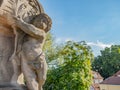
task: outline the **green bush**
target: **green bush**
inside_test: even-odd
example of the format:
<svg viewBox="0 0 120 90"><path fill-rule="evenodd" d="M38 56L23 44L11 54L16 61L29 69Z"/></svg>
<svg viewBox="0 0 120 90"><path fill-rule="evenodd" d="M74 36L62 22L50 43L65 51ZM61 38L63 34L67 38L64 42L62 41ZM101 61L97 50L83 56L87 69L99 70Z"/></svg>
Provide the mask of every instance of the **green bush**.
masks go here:
<svg viewBox="0 0 120 90"><path fill-rule="evenodd" d="M58 56L62 57L61 59L62 63L59 65L55 66L51 68L50 69L48 72L47 78L46 82L44 86L44 90L89 90L89 88L91 84L92 79L91 70L91 60L93 56L91 50L89 46L87 46L85 42L74 42L70 41L68 42L67 42L62 51L60 55Z"/></svg>

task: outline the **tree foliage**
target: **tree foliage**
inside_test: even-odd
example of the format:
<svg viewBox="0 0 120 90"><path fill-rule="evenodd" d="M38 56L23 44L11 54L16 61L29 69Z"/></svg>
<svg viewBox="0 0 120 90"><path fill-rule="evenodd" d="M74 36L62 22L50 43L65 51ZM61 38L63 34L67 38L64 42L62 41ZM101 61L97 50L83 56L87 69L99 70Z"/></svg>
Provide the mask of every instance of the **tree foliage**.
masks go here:
<svg viewBox="0 0 120 90"><path fill-rule="evenodd" d="M52 61L57 59L58 57L58 55L61 50L62 46L60 45L55 44L54 38L52 34L50 33L47 34L47 35L43 49L46 56L46 60L48 64Z"/></svg>
<svg viewBox="0 0 120 90"><path fill-rule="evenodd" d="M95 59L92 65L93 69L93 70L97 71L105 78L106 78L112 75L119 70L120 70L120 45L114 45L109 48L105 48L105 49L101 51L101 55L100 55L96 57L95 58Z"/></svg>
<svg viewBox="0 0 120 90"><path fill-rule="evenodd" d="M89 46L87 46L85 42L74 42L71 41L67 42L63 49L61 51L58 56L59 59L56 59L61 61L61 64L58 65L51 68L48 72L47 80L44 87L45 90L89 90L90 84L91 86L91 80L92 82L91 77L92 79L91 70L91 63L90 59L91 60L93 56L91 50Z"/></svg>

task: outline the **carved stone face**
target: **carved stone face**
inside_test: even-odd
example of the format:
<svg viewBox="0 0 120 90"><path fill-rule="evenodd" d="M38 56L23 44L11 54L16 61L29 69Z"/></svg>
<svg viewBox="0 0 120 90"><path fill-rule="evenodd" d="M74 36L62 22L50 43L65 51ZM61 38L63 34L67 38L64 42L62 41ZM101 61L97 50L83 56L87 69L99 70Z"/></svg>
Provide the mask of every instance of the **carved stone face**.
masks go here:
<svg viewBox="0 0 120 90"><path fill-rule="evenodd" d="M47 32L51 29L52 21L50 17L46 14L44 13L40 13L42 14L37 15L32 21L31 23L37 27L44 30L46 32Z"/></svg>
<svg viewBox="0 0 120 90"><path fill-rule="evenodd" d="M38 28L45 30L47 27L47 21L45 17L41 18L42 17L36 17L33 22L33 26L34 25Z"/></svg>

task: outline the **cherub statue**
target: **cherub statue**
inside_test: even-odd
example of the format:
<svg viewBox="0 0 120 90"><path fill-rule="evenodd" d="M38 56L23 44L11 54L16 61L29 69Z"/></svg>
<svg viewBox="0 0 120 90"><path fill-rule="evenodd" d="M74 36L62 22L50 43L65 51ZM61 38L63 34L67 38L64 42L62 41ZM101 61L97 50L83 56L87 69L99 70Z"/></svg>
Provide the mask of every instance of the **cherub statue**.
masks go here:
<svg viewBox="0 0 120 90"><path fill-rule="evenodd" d="M52 23L50 17L44 13L42 13L40 14L35 16L31 22L31 24L29 24L20 19L16 17L13 17L14 24L12 25L14 32L15 36L15 40L14 51L12 55L9 60L12 61L14 69L14 74L11 80L11 83L16 84L17 82L18 77L19 73L17 63L19 61L21 67L21 71L22 71L26 81L27 86L29 90L42 90L42 87L46 79L47 69L47 64L45 58L45 56L42 50L43 45L45 41L46 33L51 29L51 25ZM18 41L22 41L23 42L21 46L21 52L20 50L19 55L16 55L17 50L18 46L19 48ZM20 40L19 34L22 34L18 32L21 30L24 31L24 37ZM18 57L20 58L17 58Z"/></svg>

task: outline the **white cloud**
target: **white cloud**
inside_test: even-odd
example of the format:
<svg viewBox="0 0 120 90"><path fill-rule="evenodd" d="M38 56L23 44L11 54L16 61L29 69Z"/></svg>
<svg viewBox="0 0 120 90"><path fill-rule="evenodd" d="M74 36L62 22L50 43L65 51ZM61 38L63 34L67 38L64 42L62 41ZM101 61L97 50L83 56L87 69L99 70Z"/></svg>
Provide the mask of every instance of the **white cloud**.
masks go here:
<svg viewBox="0 0 120 90"><path fill-rule="evenodd" d="M110 46L114 44L112 43L108 44L98 41L96 42L87 42L88 45L92 47L93 52L95 56L97 56L101 54L100 51L101 50L103 50L107 47L112 47Z"/></svg>
<svg viewBox="0 0 120 90"><path fill-rule="evenodd" d="M98 41L96 43L94 42L87 42L87 44L91 46L95 46L99 47L103 49L107 47L112 47L110 46L114 44L106 44L102 42Z"/></svg>
<svg viewBox="0 0 120 90"><path fill-rule="evenodd" d="M92 49L95 56L96 56L100 55L100 50L102 50L107 47L112 47L110 46L114 44L112 43L108 44L98 41L94 42L85 42L90 46L91 46ZM59 44L62 43L64 43L71 40L72 41L77 41L79 40L75 40L71 38L65 38L59 37L61 38L57 38L56 37L55 42Z"/></svg>
<svg viewBox="0 0 120 90"><path fill-rule="evenodd" d="M112 43L108 44L98 41L96 42L87 42L87 44L91 46L95 46L100 48L103 49L107 47L112 47L110 46L114 44ZM63 43L69 41L77 41L71 38L56 38L55 41L57 43Z"/></svg>
<svg viewBox="0 0 120 90"><path fill-rule="evenodd" d="M63 43L68 41L72 41L74 39L70 38L56 38L55 41L57 43Z"/></svg>

